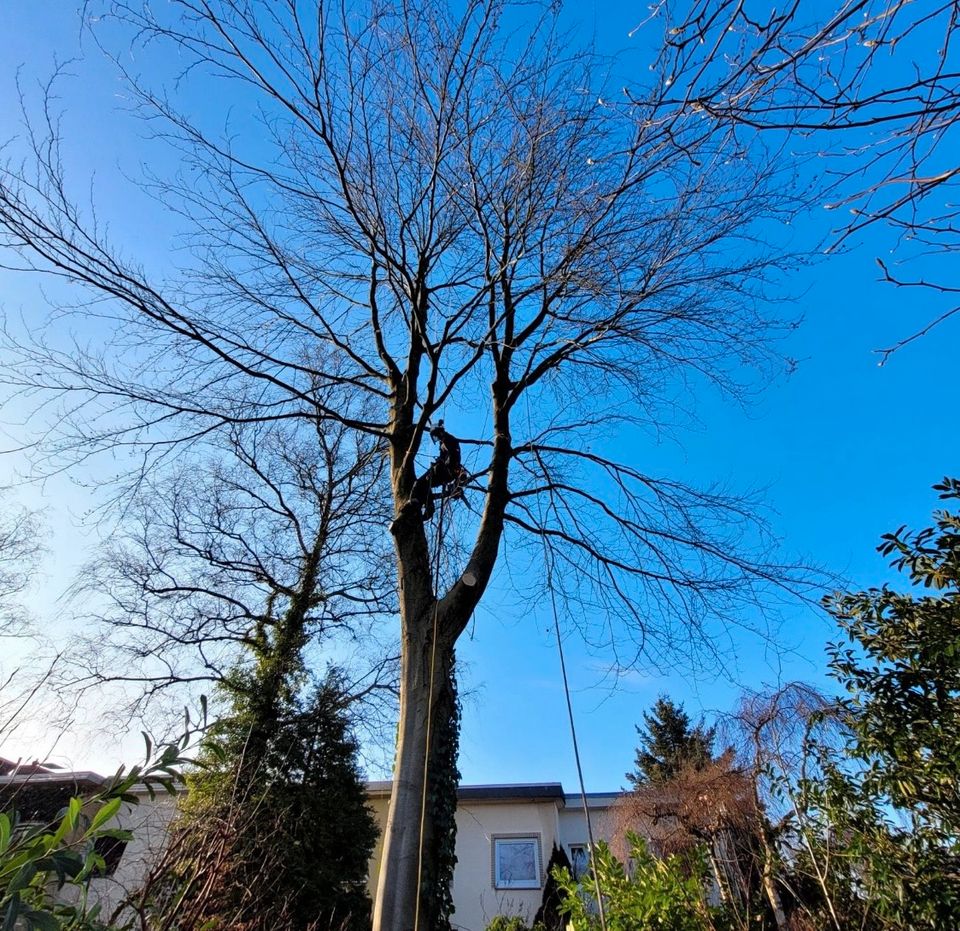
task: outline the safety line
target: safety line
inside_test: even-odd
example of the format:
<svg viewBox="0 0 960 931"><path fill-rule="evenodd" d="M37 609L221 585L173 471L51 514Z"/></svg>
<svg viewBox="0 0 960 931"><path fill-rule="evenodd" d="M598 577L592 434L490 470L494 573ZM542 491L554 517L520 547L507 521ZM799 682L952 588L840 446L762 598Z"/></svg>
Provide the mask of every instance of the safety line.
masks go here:
<svg viewBox="0 0 960 931"><path fill-rule="evenodd" d="M592 864L591 868L597 897L598 911L602 931L607 931L605 912L599 877L596 867L596 848L585 788L568 679L559 623L555 592L552 579L552 559L549 559L547 565L547 582L552 604L554 624L563 682L575 760L579 783L582 803L587 829Z"/></svg>
<svg viewBox="0 0 960 931"><path fill-rule="evenodd" d="M436 530L433 589L434 605L427 717L426 746L424 758L420 824L419 828L417 882L414 923L413 931L419 931L425 825L431 737L438 626L440 554L442 539L445 497L441 495Z"/></svg>
<svg viewBox="0 0 960 931"><path fill-rule="evenodd" d="M599 917L602 931L607 931L605 909L599 876L596 867L596 845L593 832L592 821L587 800L578 741L560 628L554 583L554 560L545 535L542 538L547 587L550 594L554 625L571 736L585 822L587 827L588 843ZM542 503L538 500L537 509L542 527L546 524ZM539 451L535 451L536 458L546 477L548 471L540 456ZM527 414L528 424L532 421L528 398Z"/></svg>

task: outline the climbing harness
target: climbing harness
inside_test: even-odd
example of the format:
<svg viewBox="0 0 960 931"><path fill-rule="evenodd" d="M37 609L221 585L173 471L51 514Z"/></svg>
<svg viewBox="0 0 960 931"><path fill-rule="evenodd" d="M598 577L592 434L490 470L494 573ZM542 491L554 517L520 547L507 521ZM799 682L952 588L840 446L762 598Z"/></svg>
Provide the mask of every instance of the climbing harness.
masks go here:
<svg viewBox="0 0 960 931"><path fill-rule="evenodd" d="M438 456L415 482L410 499L420 508L422 518L424 522L429 521L435 513L435 500L443 501L448 498L463 499L463 490L469 480L469 475L461 463L460 441L445 430L443 420L429 430L430 436L440 447Z"/></svg>

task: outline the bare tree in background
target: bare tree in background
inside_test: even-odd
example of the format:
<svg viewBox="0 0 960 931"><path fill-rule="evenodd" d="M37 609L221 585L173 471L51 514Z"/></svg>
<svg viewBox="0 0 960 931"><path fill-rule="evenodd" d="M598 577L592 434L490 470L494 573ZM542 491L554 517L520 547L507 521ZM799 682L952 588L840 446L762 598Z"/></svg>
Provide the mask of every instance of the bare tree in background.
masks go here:
<svg viewBox="0 0 960 931"><path fill-rule="evenodd" d="M752 900L753 859L749 849L757 819L750 780L737 763L732 750L728 750L703 762L682 761L675 773L661 781L642 785L620 797L613 809L614 851L619 858L629 856L628 832L636 832L649 839L657 856L696 856L701 850L708 861L718 895L728 909L730 922L737 928L756 927L757 917Z"/></svg>
<svg viewBox="0 0 960 931"><path fill-rule="evenodd" d="M381 531L388 518L385 459L370 439L329 421L302 432L277 423L239 425L216 436L215 441L179 458L174 470L140 477L126 506L127 518L80 578L71 597L85 609L84 627L91 632L82 659L65 671L62 685L71 691L108 682L124 685L130 698L122 713L144 715L161 693L172 693L162 707L179 710L194 688L223 682L236 666L265 651L295 652L313 669L332 659L345 669L347 692L367 705L364 723L375 733L390 733L393 716L396 667L395 635L386 621L395 611L388 546Z"/></svg>
<svg viewBox="0 0 960 931"><path fill-rule="evenodd" d="M51 676L56 660L47 660L39 671L36 662L23 658L19 664L11 666L9 662L10 654L4 644L31 636L28 611L20 599L34 575L44 548L44 538L39 515L35 512L17 508L6 508L0 515L0 656L4 661L0 666L0 739L9 738L36 706L37 698Z"/></svg>
<svg viewBox="0 0 960 931"><path fill-rule="evenodd" d="M887 249L893 258L877 258L884 280L918 293L924 319L908 323L910 333L880 351L881 361L960 311L960 284L955 271L955 255L960 242L957 196L960 177L960 4L955 0L837 0L832 4L742 2L738 0L684 0L656 5L653 18L665 20L667 37L655 67L666 76L675 75L673 105L723 124L739 126L747 138L760 131L788 139L791 158L808 163L824 205L847 214L834 231L833 248L855 239L871 226L884 227L889 234ZM689 66L704 57L703 48L710 49L711 66L699 69Z"/></svg>
<svg viewBox="0 0 960 931"><path fill-rule="evenodd" d="M0 515L0 637L12 637L23 636L27 631L27 614L20 598L35 572L44 547L39 517L36 513L21 509L4 510Z"/></svg>
<svg viewBox="0 0 960 931"><path fill-rule="evenodd" d="M688 760L663 779L641 784L620 798L613 810L614 849L618 856L627 855L626 832L635 831L649 838L658 855L688 855L699 849L707 855L717 891L733 926L745 929L756 926L768 913L778 931L815 925L816 913L810 906L831 908L830 889L810 842L818 843L802 793L805 782L816 777L817 756L811 752L811 740L822 744L842 738L827 698L805 683L790 683L772 691L744 692L734 713L722 717L717 726L720 740L729 745L720 755Z"/></svg>
<svg viewBox="0 0 960 931"><path fill-rule="evenodd" d="M163 475L176 448L250 424L282 423L306 443L319 420L337 422L360 442L382 444L388 460L401 640L400 713L394 781L373 922L378 931L430 927L432 903L418 896L422 876L431 874L433 824L424 812L429 764L444 718L454 647L486 590L501 552L548 560L553 583L588 642L613 649L615 663L627 665L712 641L712 632L762 616L773 586L803 587L802 575L774 560L750 502L655 475L641 460L643 446L707 385L735 395L777 360L768 340L777 323L762 312L766 281L784 265L764 225L792 217L791 167L758 135L744 144L730 121L709 120L675 97L661 74L644 91L608 96L601 70L563 35L553 12L473 0L460 12L421 3L362 5L185 0L156 9L109 3L101 41L177 55L185 70L179 83L163 90L128 74L143 110L183 152L183 177L162 184L161 197L190 222L192 257L163 279L122 257L69 195L53 117L32 136L32 160L8 163L0 181L0 224L10 266L60 276L90 295L79 309L116 328L101 349L62 343L55 329L20 352L4 379L23 393L65 399L70 411L46 445L51 456L130 448L140 456L138 475ZM429 424L440 418L466 443L467 503L442 502L436 522L424 526L413 498ZM220 89L234 100L230 133L177 105L177 89L201 86L214 109ZM706 60L691 54L681 64L694 75Z"/></svg>
<svg viewBox="0 0 960 931"><path fill-rule="evenodd" d="M744 692L736 711L721 724L722 734L735 745L744 785L749 789L749 802L744 811L753 816L747 825L758 843L757 869L778 930L788 927L788 910L806 915L808 905L803 890L797 888L797 879L811 881L818 889L835 920L824 875L818 875L816 857L811 858L812 877L799 876L796 872L796 852L810 846L809 826L799 788L806 780L817 776L810 768L816 765L816 758L810 751L811 740L823 743L836 740L838 734L829 699L810 685L796 681L767 692Z"/></svg>

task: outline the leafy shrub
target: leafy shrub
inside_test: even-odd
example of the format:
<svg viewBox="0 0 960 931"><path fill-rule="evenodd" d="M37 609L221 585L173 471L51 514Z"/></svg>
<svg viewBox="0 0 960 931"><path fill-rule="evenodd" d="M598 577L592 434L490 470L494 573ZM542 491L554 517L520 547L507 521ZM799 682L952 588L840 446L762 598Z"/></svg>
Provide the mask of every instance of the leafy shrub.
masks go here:
<svg viewBox="0 0 960 931"><path fill-rule="evenodd" d="M124 802L137 805L139 798L131 792L136 784L145 784L152 795L157 785L173 793L180 768L186 762L182 755L188 741L186 735L179 744L166 746L153 762L120 771L102 791L88 798L71 798L60 816L51 824L23 825L16 808L16 795L0 816L0 928L27 931L100 931L109 927L100 918L98 905L89 903L90 881L106 871L105 861L97 850L97 840L131 840L130 832L107 827ZM68 885L75 893L68 897L62 894Z"/></svg>
<svg viewBox="0 0 960 931"><path fill-rule="evenodd" d="M557 877L563 896L562 911L579 931L599 931L600 926L592 871L596 871L603 899L607 931L642 931L647 928L662 931L709 931L713 926L710 909L705 905L703 891L707 876L707 866L704 858L669 856L660 860L650 853L644 840L632 832L628 835L632 868L630 872L614 857L605 843L597 844L590 873L576 882L567 870L559 870Z"/></svg>
<svg viewBox="0 0 960 931"><path fill-rule="evenodd" d="M511 916L497 915L487 926L486 931L531 931L520 916Z"/></svg>

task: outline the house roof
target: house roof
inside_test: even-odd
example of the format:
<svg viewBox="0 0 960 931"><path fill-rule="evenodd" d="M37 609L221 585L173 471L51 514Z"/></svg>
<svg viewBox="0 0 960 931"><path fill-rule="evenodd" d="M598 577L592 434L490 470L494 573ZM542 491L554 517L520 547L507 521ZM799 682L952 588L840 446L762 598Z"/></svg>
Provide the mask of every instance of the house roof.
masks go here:
<svg viewBox="0 0 960 931"><path fill-rule="evenodd" d="M25 821L49 822L55 820L72 797L100 790L107 781L99 774L88 771L56 771L52 767L34 762L23 764L3 759L0 763L0 809L15 807L20 817Z"/></svg>
<svg viewBox="0 0 960 931"><path fill-rule="evenodd" d="M0 756L0 776L13 775L17 773L49 773L61 768L55 764L42 764L38 761L29 762L21 760L11 760Z"/></svg>
<svg viewBox="0 0 960 931"><path fill-rule="evenodd" d="M62 769L50 764L42 764L36 761L32 762L14 761L0 757L0 787L20 786L27 784L38 786L68 786L82 789L101 788L106 781L105 777L91 771L73 771Z"/></svg>
<svg viewBox="0 0 960 931"><path fill-rule="evenodd" d="M459 802L497 802L501 803L551 801L557 803L561 807L581 807L583 798L578 794L566 794L560 782L544 783L491 784L481 785L459 785L457 796ZM618 793L587 793L588 807L607 807L618 797ZM392 785L391 781L374 781L367 783L367 793L372 797L384 797L390 794Z"/></svg>
<svg viewBox="0 0 960 931"><path fill-rule="evenodd" d="M564 802L565 795L562 785L558 783L535 783L531 784L503 784L462 786L458 787L458 801L555 801Z"/></svg>
<svg viewBox="0 0 960 931"><path fill-rule="evenodd" d="M585 794L588 808L607 808L614 804L621 796L622 792L589 792ZM583 796L579 793L568 793L565 797L564 806L571 808L582 808L583 804Z"/></svg>

